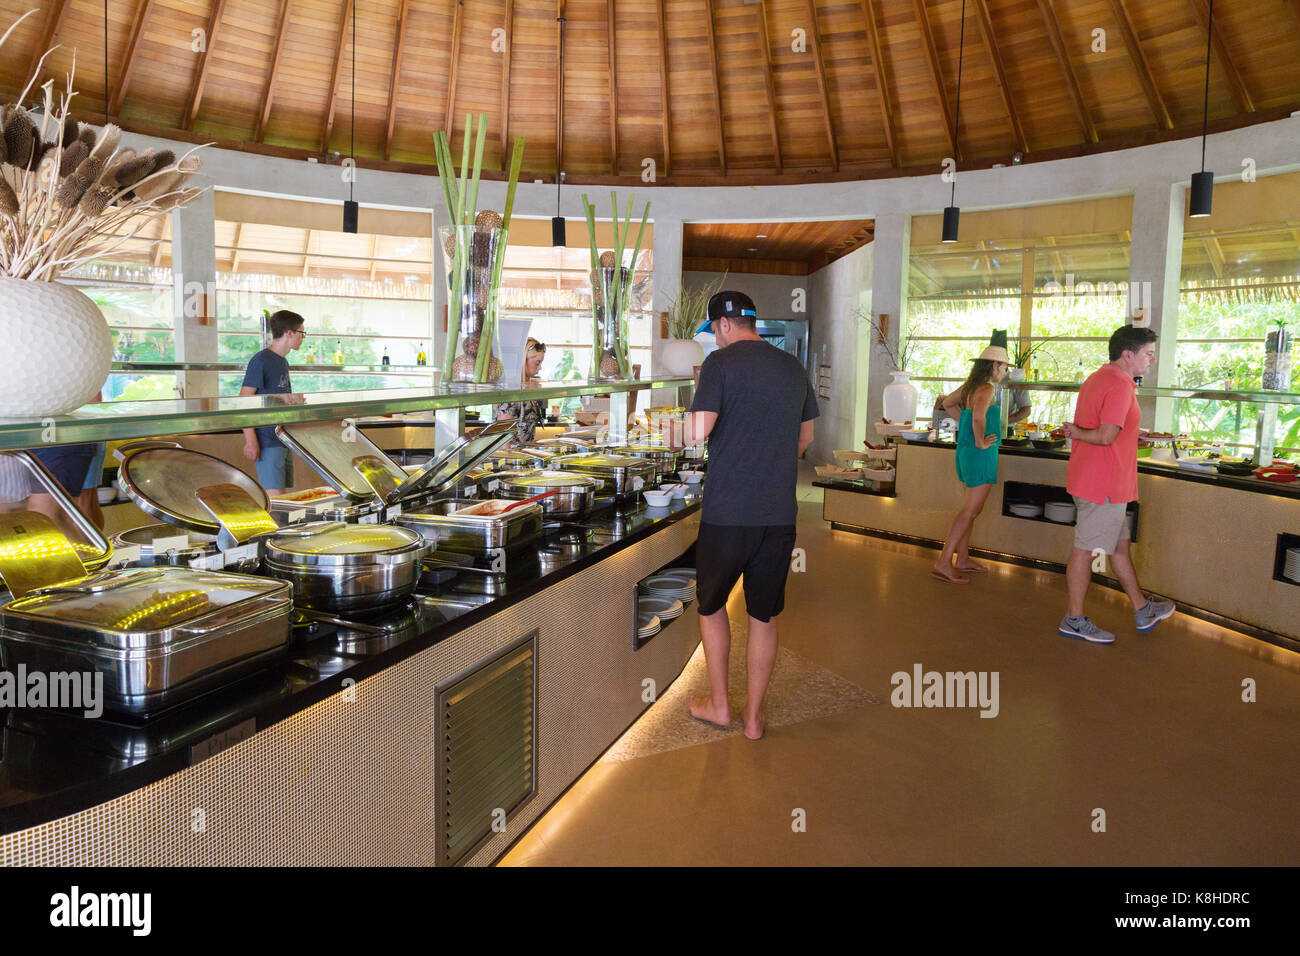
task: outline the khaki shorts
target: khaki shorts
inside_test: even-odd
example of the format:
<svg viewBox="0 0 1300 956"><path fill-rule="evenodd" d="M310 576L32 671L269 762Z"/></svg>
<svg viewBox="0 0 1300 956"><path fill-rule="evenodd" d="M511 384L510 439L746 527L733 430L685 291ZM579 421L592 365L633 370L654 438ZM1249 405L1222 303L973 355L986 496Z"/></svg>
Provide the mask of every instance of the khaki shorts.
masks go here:
<svg viewBox="0 0 1300 956"><path fill-rule="evenodd" d="M1127 521L1127 504L1122 502L1100 504L1073 495L1076 508L1076 521L1074 541L1074 548L1094 553L1099 549L1108 555L1113 554L1120 540L1131 538Z"/></svg>

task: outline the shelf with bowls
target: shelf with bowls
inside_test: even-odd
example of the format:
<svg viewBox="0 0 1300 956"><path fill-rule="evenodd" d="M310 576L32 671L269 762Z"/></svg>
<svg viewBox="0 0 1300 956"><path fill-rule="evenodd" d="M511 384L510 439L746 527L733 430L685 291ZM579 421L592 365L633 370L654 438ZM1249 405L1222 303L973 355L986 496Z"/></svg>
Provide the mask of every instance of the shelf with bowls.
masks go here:
<svg viewBox="0 0 1300 956"><path fill-rule="evenodd" d="M677 565L661 569L638 582L635 595L635 612L636 616L633 643L633 651L639 650L672 621L682 616L687 608L697 598L697 573L695 568Z"/></svg>
<svg viewBox="0 0 1300 956"><path fill-rule="evenodd" d="M1280 533L1277 537L1277 545L1273 579L1284 583L1300 586L1300 534Z"/></svg>
<svg viewBox="0 0 1300 956"><path fill-rule="evenodd" d="M1012 481L1006 481L1003 485L1002 516L1072 527L1076 524L1076 508L1073 497L1064 487L1059 486ZM1136 542L1138 538L1138 517L1140 506L1138 502L1130 502L1127 509L1131 541Z"/></svg>

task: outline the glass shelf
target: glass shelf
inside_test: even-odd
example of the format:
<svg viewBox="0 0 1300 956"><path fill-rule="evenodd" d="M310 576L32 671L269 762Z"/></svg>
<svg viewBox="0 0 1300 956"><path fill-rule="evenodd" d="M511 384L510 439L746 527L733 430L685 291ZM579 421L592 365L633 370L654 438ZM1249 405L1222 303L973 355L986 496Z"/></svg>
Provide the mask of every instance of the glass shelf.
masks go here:
<svg viewBox="0 0 1300 956"><path fill-rule="evenodd" d="M1146 397L1225 401L1275 405L1300 405L1300 392L1258 391L1235 391L1191 388L1139 386L1136 394ZM1012 382L1004 380L1003 387L1033 391L1078 392L1081 383L1069 382Z"/></svg>
<svg viewBox="0 0 1300 956"><path fill-rule="evenodd" d="M690 377L650 379L619 383L539 382L525 388L460 385L433 388L361 390L282 395L91 403L65 416L29 421L0 419L0 449L20 449L81 442L110 441L313 421L337 421L343 419L575 396L634 392L647 389L674 388L694 384Z"/></svg>
<svg viewBox="0 0 1300 956"><path fill-rule="evenodd" d="M245 372L248 363L208 363L115 361L112 365L113 372L165 373L172 372ZM314 364L294 364L289 366L292 372L311 374L320 373L334 374L355 373L390 373L397 374L424 373L429 374L440 370L431 365L377 365L318 363Z"/></svg>

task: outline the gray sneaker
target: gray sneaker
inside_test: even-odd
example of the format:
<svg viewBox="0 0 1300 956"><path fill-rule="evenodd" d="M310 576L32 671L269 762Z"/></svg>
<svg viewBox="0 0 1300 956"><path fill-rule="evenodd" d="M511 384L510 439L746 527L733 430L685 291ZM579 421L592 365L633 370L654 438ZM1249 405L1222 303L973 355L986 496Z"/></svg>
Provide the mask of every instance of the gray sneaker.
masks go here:
<svg viewBox="0 0 1300 956"><path fill-rule="evenodd" d="M1134 612L1136 628L1139 632L1146 632L1152 630L1159 622L1168 618L1175 613L1175 602L1158 600L1147 594L1147 603L1141 608Z"/></svg>
<svg viewBox="0 0 1300 956"><path fill-rule="evenodd" d="M1116 636L1112 633L1099 628L1086 616L1075 618L1065 616L1059 626L1058 631L1063 636L1081 639L1092 643L1107 644L1115 642Z"/></svg>

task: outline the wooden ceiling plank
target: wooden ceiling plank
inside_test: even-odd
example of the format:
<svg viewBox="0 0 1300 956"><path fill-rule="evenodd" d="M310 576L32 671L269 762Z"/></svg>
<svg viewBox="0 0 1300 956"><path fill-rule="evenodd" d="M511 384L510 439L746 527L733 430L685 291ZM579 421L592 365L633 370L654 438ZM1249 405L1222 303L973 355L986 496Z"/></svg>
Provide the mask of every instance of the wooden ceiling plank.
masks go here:
<svg viewBox="0 0 1300 956"><path fill-rule="evenodd" d="M307 229L305 239L303 253L303 262L301 274L304 278L308 276L310 263L310 252L312 243L313 233L313 229Z"/></svg>
<svg viewBox="0 0 1300 956"><path fill-rule="evenodd" d="M714 15L713 0L705 0L705 10L712 81L715 92L715 110L717 143L721 173L726 174L727 166L721 98L722 94L719 79L716 34L714 26Z"/></svg>
<svg viewBox="0 0 1300 956"><path fill-rule="evenodd" d="M70 4L69 0L56 0L56 3L48 19L39 44L33 51L28 70L24 80L32 76L40 63L42 56L52 47L61 28Z"/></svg>
<svg viewBox="0 0 1300 956"><path fill-rule="evenodd" d="M260 117L256 134L256 142L263 142L273 102L275 82L278 74L289 22L292 0L283 0L270 69L264 90L262 112Z"/></svg>
<svg viewBox="0 0 1300 956"><path fill-rule="evenodd" d="M1173 129L1173 119L1156 86L1149 63L1138 39L1136 29L1128 12L1123 0L1109 0L1110 5L1131 60L1152 111L1159 125L1165 129Z"/></svg>
<svg viewBox="0 0 1300 956"><path fill-rule="evenodd" d="M1243 112L1254 113L1255 107L1252 98L1236 66L1229 53L1218 22L1211 24L1208 9L1204 0L1189 0L1202 30L1209 30L1213 49L1227 80L1238 109Z"/></svg>
<svg viewBox="0 0 1300 956"><path fill-rule="evenodd" d="M931 79L941 110L944 128L947 138L950 151L955 159L960 160L961 156L958 149L955 122L947 100L934 37L927 17L925 0L913 0L913 7L922 42Z"/></svg>
<svg viewBox="0 0 1300 956"><path fill-rule="evenodd" d="M371 282L375 282L377 273L378 261L376 258L378 250L379 236L377 232L372 238L370 257L369 276Z"/></svg>
<svg viewBox="0 0 1300 956"><path fill-rule="evenodd" d="M215 0L209 20L203 50L200 56L199 67L191 91L183 128L187 130L193 129L195 120L199 111L214 48L222 25L227 0Z"/></svg>
<svg viewBox="0 0 1300 956"><path fill-rule="evenodd" d="M783 168L783 161L780 141L774 83L771 61L770 41L767 26L766 4L763 0L759 0L755 13L758 27L757 32L762 58L769 121L776 172L780 174Z"/></svg>
<svg viewBox="0 0 1300 956"><path fill-rule="evenodd" d="M111 99L110 112L114 115L120 113L131 78L135 62L135 55L153 6L153 0L142 0L134 19L118 82Z"/></svg>
<svg viewBox="0 0 1300 956"><path fill-rule="evenodd" d="M507 170L510 154L508 142L510 99L510 78L513 47L513 28L514 0L506 0L505 21L505 41L506 47L503 55L501 85L501 142L502 170Z"/></svg>
<svg viewBox="0 0 1300 956"><path fill-rule="evenodd" d="M1013 102L1004 64L996 39L986 0L975 0L974 4L977 23L993 64L995 81L1005 108L1015 141L1019 150L1023 153L1029 153L1029 148L1025 134Z"/></svg>
<svg viewBox="0 0 1300 956"><path fill-rule="evenodd" d="M873 68L876 80L877 91L887 143L892 165L899 166L899 159L888 80L884 67L883 50L881 45L875 11L875 0L860 0Z"/></svg>
<svg viewBox="0 0 1300 956"><path fill-rule="evenodd" d="M814 44L814 59L820 99L832 163L835 170L839 170L839 155L829 98L816 6L816 0L807 0L808 11L810 19L812 37Z"/></svg>
<svg viewBox="0 0 1300 956"><path fill-rule="evenodd" d="M343 55L348 37L348 27L351 16L353 0L345 0L342 17L340 22L333 66L331 86L322 133L321 150L327 152L331 142L343 62Z"/></svg>
<svg viewBox="0 0 1300 956"><path fill-rule="evenodd" d="M666 42L666 31L664 7L664 0L656 0L657 14L657 29L659 48L659 60L663 157L663 175L666 179L670 174L671 151L670 146L670 107Z"/></svg>
<svg viewBox="0 0 1300 956"><path fill-rule="evenodd" d="M606 29L608 45L608 67L610 158L610 175L617 175L618 171L617 109L618 91L616 68L615 33L616 35L614 0L607 0L607 22Z"/></svg>
<svg viewBox="0 0 1300 956"><path fill-rule="evenodd" d="M1089 113L1080 88L1077 75L1073 67L1054 4L1056 0L1036 0L1049 38L1065 81L1070 100L1081 129L1088 143L1098 143L1098 135L1096 127Z"/></svg>
<svg viewBox="0 0 1300 956"><path fill-rule="evenodd" d="M1206 236L1202 238L1202 243L1208 256L1216 278L1222 278L1226 266L1224 255L1217 239L1213 236Z"/></svg>
<svg viewBox="0 0 1300 956"><path fill-rule="evenodd" d="M397 92L404 46L409 8L409 0L401 0L396 28L396 32L387 106L387 119L384 154L386 160L391 158L391 146L395 124L396 112Z"/></svg>
<svg viewBox="0 0 1300 956"><path fill-rule="evenodd" d="M565 77L563 67L563 58L565 50L565 0L557 0L556 20L557 24L556 97L556 113L557 163L555 175L558 190L563 170L563 125Z"/></svg>
<svg viewBox="0 0 1300 956"><path fill-rule="evenodd" d="M236 222L235 229L232 254L231 273L237 273L239 267L240 247L244 222Z"/></svg>
<svg viewBox="0 0 1300 956"><path fill-rule="evenodd" d="M447 132L450 139L454 129L456 92L458 76L459 58L463 20L463 0L456 0L453 28L451 42L451 56L444 110L444 118L443 127Z"/></svg>

